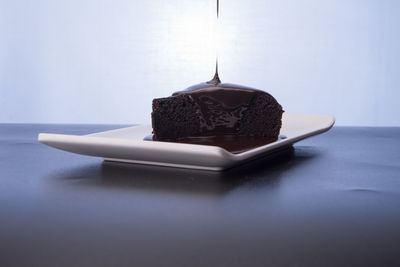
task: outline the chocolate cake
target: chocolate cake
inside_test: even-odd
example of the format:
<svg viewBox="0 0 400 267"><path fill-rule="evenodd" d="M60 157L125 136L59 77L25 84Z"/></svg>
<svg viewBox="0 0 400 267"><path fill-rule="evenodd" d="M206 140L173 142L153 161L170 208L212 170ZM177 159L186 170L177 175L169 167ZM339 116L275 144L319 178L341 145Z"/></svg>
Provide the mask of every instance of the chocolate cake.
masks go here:
<svg viewBox="0 0 400 267"><path fill-rule="evenodd" d="M223 136L228 136L234 141L231 136L246 137L260 137L267 138L274 141L278 139L281 126L281 120L283 111L281 106L274 97L263 91L242 86L237 85L220 83L217 76L212 81L194 86L190 87L186 90L177 92L169 97L154 99L152 106L153 110L152 115L153 140L162 141L178 141L189 138L213 138Z"/></svg>

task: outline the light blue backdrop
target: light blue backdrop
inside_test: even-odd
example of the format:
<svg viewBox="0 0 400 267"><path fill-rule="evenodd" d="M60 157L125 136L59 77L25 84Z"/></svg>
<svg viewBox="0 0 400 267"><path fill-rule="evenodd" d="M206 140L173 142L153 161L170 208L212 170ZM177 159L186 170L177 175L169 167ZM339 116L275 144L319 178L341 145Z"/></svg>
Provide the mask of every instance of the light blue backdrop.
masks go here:
<svg viewBox="0 0 400 267"><path fill-rule="evenodd" d="M0 0L0 122L71 123L150 123L151 98L166 96L191 84L212 78L216 45L215 0L158 0L144 1L122 0L36 0ZM218 38L221 77L223 81L248 85L268 91L275 96L288 112L334 114L338 125L400 125L400 0L263 0L221 0L221 15Z"/></svg>

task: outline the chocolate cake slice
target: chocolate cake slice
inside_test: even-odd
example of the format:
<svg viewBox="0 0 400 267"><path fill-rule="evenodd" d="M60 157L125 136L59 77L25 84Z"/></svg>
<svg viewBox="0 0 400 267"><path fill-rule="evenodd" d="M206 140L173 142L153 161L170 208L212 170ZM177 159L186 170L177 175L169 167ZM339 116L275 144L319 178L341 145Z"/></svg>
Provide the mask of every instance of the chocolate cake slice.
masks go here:
<svg viewBox="0 0 400 267"><path fill-rule="evenodd" d="M162 141L179 141L186 138L199 137L237 136L258 137L268 138L273 140L277 140L280 132L282 115L283 111L281 106L274 97L263 91L242 86L230 84L224 84L220 83L214 84L209 82L191 87L183 91L177 92L170 97L154 99L152 106L153 110L152 115L153 140Z"/></svg>

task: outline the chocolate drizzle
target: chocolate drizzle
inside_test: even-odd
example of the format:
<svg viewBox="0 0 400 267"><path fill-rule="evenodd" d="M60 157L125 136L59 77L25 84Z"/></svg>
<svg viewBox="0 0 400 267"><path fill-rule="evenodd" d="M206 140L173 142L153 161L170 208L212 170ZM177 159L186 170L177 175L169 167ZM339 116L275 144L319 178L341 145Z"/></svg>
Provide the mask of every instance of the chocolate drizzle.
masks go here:
<svg viewBox="0 0 400 267"><path fill-rule="evenodd" d="M239 85L222 83L219 77L218 68L218 55L216 59L215 73L213 79L207 82L198 84L190 87L182 91L175 92L172 96L188 95L199 108L198 116L200 121L200 127L203 132L212 133L213 131L217 134L224 134L233 133L233 128L237 127L237 122L243 117L243 113L247 110L250 103L255 94L259 94L266 93L259 90ZM217 21L219 17L219 0L217 0Z"/></svg>

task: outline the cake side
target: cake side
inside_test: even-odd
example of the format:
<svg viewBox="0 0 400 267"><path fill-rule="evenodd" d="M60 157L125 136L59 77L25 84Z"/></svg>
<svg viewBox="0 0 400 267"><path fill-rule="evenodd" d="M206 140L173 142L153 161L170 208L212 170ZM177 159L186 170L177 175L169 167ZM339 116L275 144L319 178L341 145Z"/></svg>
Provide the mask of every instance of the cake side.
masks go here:
<svg viewBox="0 0 400 267"><path fill-rule="evenodd" d="M278 139L280 130L282 123L281 121L283 112L284 112L281 106L274 97L267 93L255 95L249 104L248 109L244 111L242 119L238 123L238 134L240 135L262 137L269 137L274 139Z"/></svg>
<svg viewBox="0 0 400 267"><path fill-rule="evenodd" d="M181 137L199 135L200 133L200 121L198 112L199 112L195 102L187 95L181 95L170 97L153 99L152 105L153 111L151 115L152 116L153 138L155 140L175 140Z"/></svg>
<svg viewBox="0 0 400 267"><path fill-rule="evenodd" d="M281 106L274 97L265 92L254 92L251 98L248 99L246 103L233 108L224 106L223 100L212 98L211 95L203 95L199 98L189 94L184 94L163 98L158 98L153 100L152 124L153 128L153 139L160 141L178 141L183 138L192 137L235 136L263 137L277 140L281 126L281 120L283 111ZM230 91L225 94L226 98L235 96L236 92Z"/></svg>

